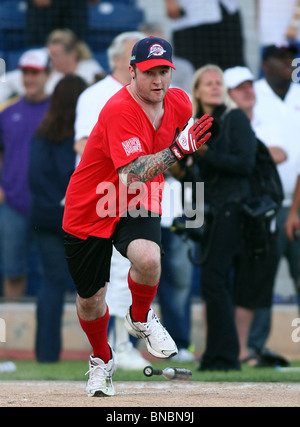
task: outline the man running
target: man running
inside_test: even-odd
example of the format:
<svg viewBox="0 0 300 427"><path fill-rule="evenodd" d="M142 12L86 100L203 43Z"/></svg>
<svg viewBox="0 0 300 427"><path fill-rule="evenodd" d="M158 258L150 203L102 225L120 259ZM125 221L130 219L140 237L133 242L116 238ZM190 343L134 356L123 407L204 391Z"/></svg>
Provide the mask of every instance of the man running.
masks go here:
<svg viewBox="0 0 300 427"><path fill-rule="evenodd" d="M71 178L67 192L63 225L65 232L65 248L70 271L77 288L77 310L80 323L89 340L93 350L90 360L89 379L87 385L88 396L114 396L112 376L117 366L114 353L107 340L107 330L109 311L105 298L113 246L130 261L131 265L128 275L128 284L133 300L125 319L125 326L131 335L144 339L149 352L156 357L165 358L178 354L176 345L151 308L151 304L156 294L161 272L160 206L163 188L163 172L179 159L199 148L211 136L207 131L212 123L212 117L204 116L195 123L191 120L192 104L184 91L169 87L171 82L172 56L172 47L165 39L148 37L137 42L133 48L129 69L131 76L131 83L120 90L108 101L101 111L98 121L89 137L80 162Z"/></svg>

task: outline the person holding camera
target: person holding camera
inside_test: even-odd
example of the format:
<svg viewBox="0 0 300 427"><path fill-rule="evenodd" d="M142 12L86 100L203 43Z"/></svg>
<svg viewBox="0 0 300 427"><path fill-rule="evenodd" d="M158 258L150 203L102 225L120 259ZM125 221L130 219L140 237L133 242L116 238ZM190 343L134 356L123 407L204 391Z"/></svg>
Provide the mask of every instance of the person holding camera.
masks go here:
<svg viewBox="0 0 300 427"><path fill-rule="evenodd" d="M193 154L194 164L199 168L199 179L204 182L204 200L205 206L209 207L209 213L205 215L206 229L201 241L202 253L200 279L201 292L206 314L206 347L201 359L199 370L240 370L239 351L239 341L234 316L233 290L231 276L242 238L243 217L241 207L243 202L249 194L249 177L253 170L255 163L255 136L246 114L235 106L228 96L222 69L215 65L209 64L195 71L192 90L193 116L199 117L206 112L214 117L214 125L210 142Z"/></svg>

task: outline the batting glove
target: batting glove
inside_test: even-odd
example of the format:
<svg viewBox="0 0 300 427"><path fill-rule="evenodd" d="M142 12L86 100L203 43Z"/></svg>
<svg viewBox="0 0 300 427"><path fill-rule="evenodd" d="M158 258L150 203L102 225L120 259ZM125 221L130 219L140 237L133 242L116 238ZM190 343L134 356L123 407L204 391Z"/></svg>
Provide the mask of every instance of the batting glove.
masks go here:
<svg viewBox="0 0 300 427"><path fill-rule="evenodd" d="M178 160L182 159L184 156L192 153L199 149L201 145L205 143L210 137L212 133L206 133L208 129L212 126L213 117L210 117L207 113L199 119L194 123L194 119L192 117L183 130L175 140L170 146L171 151Z"/></svg>

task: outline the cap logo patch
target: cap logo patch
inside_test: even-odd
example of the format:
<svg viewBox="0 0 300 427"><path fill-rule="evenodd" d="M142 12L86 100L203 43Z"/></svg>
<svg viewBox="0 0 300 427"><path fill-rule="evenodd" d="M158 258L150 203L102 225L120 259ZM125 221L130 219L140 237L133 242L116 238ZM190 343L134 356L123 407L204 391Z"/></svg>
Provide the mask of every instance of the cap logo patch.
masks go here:
<svg viewBox="0 0 300 427"><path fill-rule="evenodd" d="M154 44L150 47L149 52L149 53L147 57L148 58L152 56L163 56L166 52L160 44Z"/></svg>

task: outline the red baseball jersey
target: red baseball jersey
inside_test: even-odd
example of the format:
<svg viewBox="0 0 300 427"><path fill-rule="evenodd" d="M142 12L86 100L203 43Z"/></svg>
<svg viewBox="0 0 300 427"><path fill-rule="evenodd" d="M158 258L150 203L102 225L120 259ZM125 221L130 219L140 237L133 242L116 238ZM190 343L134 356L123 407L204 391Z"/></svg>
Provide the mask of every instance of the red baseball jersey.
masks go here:
<svg viewBox="0 0 300 427"><path fill-rule="evenodd" d="M132 97L125 86L110 99L103 108L88 140L80 162L70 180L66 195L63 223L63 229L67 232L85 240L89 235L108 238L113 234L115 227L121 216L132 210L143 208L152 212L161 214L161 202L164 179L162 174L144 184L126 187L119 179L118 168L131 162L138 157L157 153L170 146L175 136L181 132L184 126L192 115L192 107L190 99L184 91L171 87L167 92L164 99L164 116L160 128L156 131L148 117L141 107Z"/></svg>

